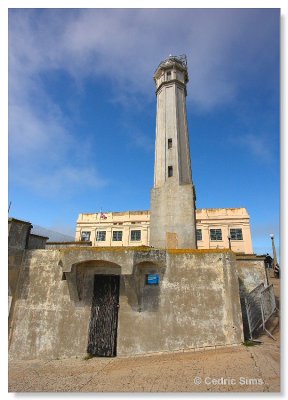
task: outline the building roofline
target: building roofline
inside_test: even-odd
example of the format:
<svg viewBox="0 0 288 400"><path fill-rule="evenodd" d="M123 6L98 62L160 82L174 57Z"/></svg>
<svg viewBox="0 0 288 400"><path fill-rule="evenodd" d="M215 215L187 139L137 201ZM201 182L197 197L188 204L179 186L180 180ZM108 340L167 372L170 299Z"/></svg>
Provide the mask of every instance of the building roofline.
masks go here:
<svg viewBox="0 0 288 400"><path fill-rule="evenodd" d="M26 221L17 219L12 217L9 217L8 220L8 222L14 222L24 224L31 225L33 227L31 223L31 222Z"/></svg>
<svg viewBox="0 0 288 400"><path fill-rule="evenodd" d="M50 238L45 236L32 233L30 233L30 236L40 237L43 238L48 239Z"/></svg>
<svg viewBox="0 0 288 400"><path fill-rule="evenodd" d="M224 210L222 209L229 210L234 210L245 209L247 211L246 207L216 207L214 208L197 208L196 211L207 210Z"/></svg>

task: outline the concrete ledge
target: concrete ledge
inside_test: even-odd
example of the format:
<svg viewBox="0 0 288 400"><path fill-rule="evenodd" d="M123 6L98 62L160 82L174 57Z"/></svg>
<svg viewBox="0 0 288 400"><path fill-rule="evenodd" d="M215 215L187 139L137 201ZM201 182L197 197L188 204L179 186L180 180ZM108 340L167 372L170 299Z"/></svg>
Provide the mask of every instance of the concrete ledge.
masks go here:
<svg viewBox="0 0 288 400"><path fill-rule="evenodd" d="M159 250L154 248L146 246L124 247L125 246L109 247L99 247L101 246L93 247L87 246L87 250L91 251L92 252L124 252L128 251L132 252L139 251L144 251ZM78 245L78 246L68 247L58 250L62 253L83 250L83 246Z"/></svg>
<svg viewBox="0 0 288 400"><path fill-rule="evenodd" d="M235 254L232 250L228 249L166 249L167 253L174 254L202 254L221 253L228 253Z"/></svg>

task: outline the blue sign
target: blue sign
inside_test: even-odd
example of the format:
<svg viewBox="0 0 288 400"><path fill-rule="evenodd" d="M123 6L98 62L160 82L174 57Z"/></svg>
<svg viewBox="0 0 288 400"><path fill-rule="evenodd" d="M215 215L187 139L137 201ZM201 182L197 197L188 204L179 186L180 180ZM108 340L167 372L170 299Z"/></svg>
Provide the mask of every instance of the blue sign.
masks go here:
<svg viewBox="0 0 288 400"><path fill-rule="evenodd" d="M158 285L160 280L160 278L158 274L150 274L146 275L146 284L149 285Z"/></svg>

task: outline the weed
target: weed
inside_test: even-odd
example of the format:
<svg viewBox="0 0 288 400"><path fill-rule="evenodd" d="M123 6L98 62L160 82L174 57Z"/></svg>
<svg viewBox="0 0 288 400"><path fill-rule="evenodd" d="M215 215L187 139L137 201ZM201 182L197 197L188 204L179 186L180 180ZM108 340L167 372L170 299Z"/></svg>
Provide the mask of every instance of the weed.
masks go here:
<svg viewBox="0 0 288 400"><path fill-rule="evenodd" d="M243 343L243 345L247 347L252 346L258 345L257 344L257 343L251 340L245 340Z"/></svg>
<svg viewBox="0 0 288 400"><path fill-rule="evenodd" d="M82 359L84 360L88 360L94 357L92 354L88 354Z"/></svg>

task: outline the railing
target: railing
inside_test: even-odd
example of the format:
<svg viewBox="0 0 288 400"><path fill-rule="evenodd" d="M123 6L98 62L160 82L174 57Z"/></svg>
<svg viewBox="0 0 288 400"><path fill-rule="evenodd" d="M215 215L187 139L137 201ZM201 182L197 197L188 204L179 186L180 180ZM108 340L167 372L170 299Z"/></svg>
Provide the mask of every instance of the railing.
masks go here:
<svg viewBox="0 0 288 400"><path fill-rule="evenodd" d="M275 298L273 285L272 284L266 287L262 283L245 296L245 305L247 314L249 330L250 340L254 340L253 335L257 329L258 329L262 326L263 330L272 338L275 339L271 333L267 330L266 324L270 318L277 310Z"/></svg>

